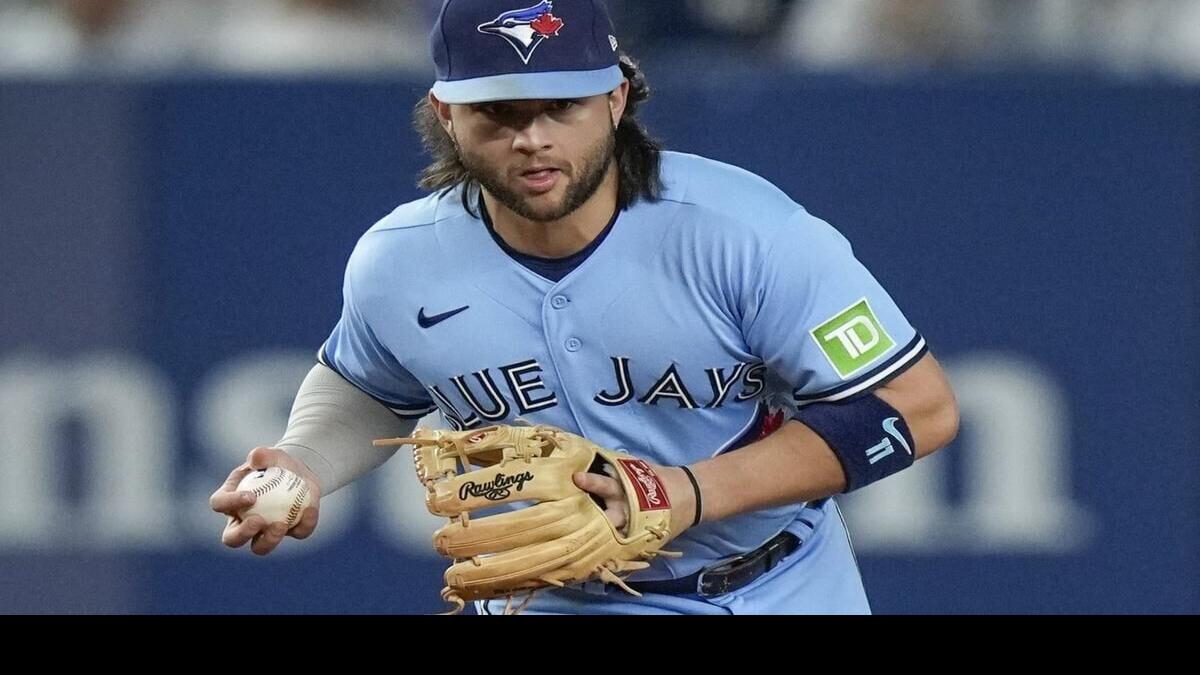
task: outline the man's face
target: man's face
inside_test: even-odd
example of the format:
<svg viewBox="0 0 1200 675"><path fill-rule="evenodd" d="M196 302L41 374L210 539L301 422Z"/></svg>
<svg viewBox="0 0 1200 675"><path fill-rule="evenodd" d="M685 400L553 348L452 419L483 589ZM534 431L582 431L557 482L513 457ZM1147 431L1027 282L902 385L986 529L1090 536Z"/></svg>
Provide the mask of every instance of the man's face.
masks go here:
<svg viewBox="0 0 1200 675"><path fill-rule="evenodd" d="M602 184L613 159L615 146L615 124L624 108L624 85L615 93L579 99L513 101L441 107L443 124L454 139L465 168L499 202L522 217L539 222L558 220L573 212L589 199Z"/></svg>

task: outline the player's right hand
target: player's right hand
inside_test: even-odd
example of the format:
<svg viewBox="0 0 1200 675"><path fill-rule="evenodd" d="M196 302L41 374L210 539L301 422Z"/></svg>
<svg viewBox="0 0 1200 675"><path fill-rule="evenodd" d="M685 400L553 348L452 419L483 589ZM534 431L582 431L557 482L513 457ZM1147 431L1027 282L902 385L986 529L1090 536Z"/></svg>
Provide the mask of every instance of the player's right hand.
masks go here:
<svg viewBox="0 0 1200 675"><path fill-rule="evenodd" d="M226 480L210 497L211 509L226 516L227 520L222 536L222 543L232 548L238 548L250 542L252 552L258 555L267 555L277 547L286 535L303 540L312 534L318 524L321 487L316 476L305 464L278 448L258 447L249 453L246 462L234 469ZM303 513L298 523L289 530L284 522L268 523L261 516L253 515L244 520L239 519L237 513L255 504L256 498L252 492L238 491L237 487L245 476L255 471L277 466L296 473L308 483L312 499L311 504Z"/></svg>

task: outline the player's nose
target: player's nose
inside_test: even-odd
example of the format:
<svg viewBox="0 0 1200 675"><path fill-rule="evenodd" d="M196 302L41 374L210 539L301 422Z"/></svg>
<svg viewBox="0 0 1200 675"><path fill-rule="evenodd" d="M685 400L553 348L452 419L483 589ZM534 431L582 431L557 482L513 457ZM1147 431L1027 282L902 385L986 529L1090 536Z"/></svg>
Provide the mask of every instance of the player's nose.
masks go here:
<svg viewBox="0 0 1200 675"><path fill-rule="evenodd" d="M513 149L524 154L535 154L551 148L553 144L550 136L549 123L545 116L537 116L532 119L515 133L513 140Z"/></svg>

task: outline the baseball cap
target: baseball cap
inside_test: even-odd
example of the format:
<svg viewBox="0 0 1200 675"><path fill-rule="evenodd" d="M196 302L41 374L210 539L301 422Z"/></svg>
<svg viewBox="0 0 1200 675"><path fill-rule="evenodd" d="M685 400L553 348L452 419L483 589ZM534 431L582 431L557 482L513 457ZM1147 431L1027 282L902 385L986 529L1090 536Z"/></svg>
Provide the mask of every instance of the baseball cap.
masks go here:
<svg viewBox="0 0 1200 675"><path fill-rule="evenodd" d="M445 0L430 37L436 77L432 92L442 102L461 104L508 100L580 98L611 92L625 79L619 67L618 42L608 13L601 0Z"/></svg>

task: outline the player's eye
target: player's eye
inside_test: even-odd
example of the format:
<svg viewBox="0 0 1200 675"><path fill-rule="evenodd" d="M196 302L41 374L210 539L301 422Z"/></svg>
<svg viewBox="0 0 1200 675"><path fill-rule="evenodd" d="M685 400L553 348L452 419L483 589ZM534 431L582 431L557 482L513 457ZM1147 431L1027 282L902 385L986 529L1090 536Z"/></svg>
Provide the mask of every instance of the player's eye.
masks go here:
<svg viewBox="0 0 1200 675"><path fill-rule="evenodd" d="M512 111L512 107L505 104L493 103L476 106L476 110L490 117L496 118L510 115Z"/></svg>
<svg viewBox="0 0 1200 675"><path fill-rule="evenodd" d="M578 101L566 99L552 101L549 108L552 112L564 112L569 110L578 105Z"/></svg>

